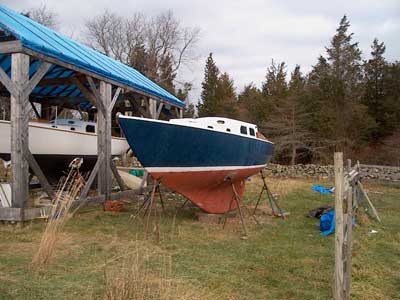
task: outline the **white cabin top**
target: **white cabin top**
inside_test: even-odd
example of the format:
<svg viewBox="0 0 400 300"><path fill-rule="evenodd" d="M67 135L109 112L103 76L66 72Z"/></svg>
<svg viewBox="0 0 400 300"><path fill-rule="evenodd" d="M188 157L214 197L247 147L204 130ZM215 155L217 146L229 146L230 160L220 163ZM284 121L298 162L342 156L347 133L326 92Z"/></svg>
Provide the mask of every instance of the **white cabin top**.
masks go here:
<svg viewBox="0 0 400 300"><path fill-rule="evenodd" d="M58 120L54 120L47 122L49 123L41 123L42 126L45 127L57 128L67 130L85 133L96 133L96 122L86 121L81 120L77 119L56 119Z"/></svg>
<svg viewBox="0 0 400 300"><path fill-rule="evenodd" d="M170 123L184 125L198 128L202 128L217 131L228 133L235 134L252 138L258 138L258 129L256 125L232 119L219 117L204 117L194 119L190 118L172 119L169 121Z"/></svg>

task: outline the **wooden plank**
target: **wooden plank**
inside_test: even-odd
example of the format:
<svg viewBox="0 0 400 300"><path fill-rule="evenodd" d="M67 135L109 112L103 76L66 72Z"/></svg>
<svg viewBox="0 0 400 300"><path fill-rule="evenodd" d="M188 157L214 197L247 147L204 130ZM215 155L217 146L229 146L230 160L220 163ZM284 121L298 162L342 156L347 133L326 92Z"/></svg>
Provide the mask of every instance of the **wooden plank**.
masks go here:
<svg viewBox="0 0 400 300"><path fill-rule="evenodd" d="M367 201L373 212L373 213L378 221L381 222L381 220L379 216L377 211L371 201L369 197L365 191L361 182L359 181L358 180L357 184L359 187L363 195Z"/></svg>
<svg viewBox="0 0 400 300"><path fill-rule="evenodd" d="M20 90L9 77L5 72L0 66L0 80L1 82L6 88L10 93L12 95L15 97L18 97L18 95L20 92Z"/></svg>
<svg viewBox="0 0 400 300"><path fill-rule="evenodd" d="M100 154L97 159L96 163L93 169L92 170L90 175L81 193L79 201L80 200L85 200L97 174L101 164L103 162L104 158L104 154Z"/></svg>
<svg viewBox="0 0 400 300"><path fill-rule="evenodd" d="M97 119L98 125L97 124L98 146L98 154L103 153L105 158L102 163L99 170L98 181L98 190L99 194L104 194L107 198L111 191L112 184L111 169L110 165L111 159L111 113L106 109L104 115L102 112L98 113ZM112 87L110 84L100 80L100 95L98 100L103 101L103 106L108 108L111 103L111 99Z"/></svg>
<svg viewBox="0 0 400 300"><path fill-rule="evenodd" d="M25 157L28 147L29 139L28 120L25 115L25 108L29 105L28 100L28 95L19 92L17 96L13 95L11 97L11 148L12 186L12 207L23 208L28 198L29 193L29 168L28 163ZM29 79L29 56L21 53L12 54L11 73L11 77L14 84L21 90Z"/></svg>
<svg viewBox="0 0 400 300"><path fill-rule="evenodd" d="M157 110L156 114L155 119L159 119L162 109L164 104L162 103L160 103L157 109Z"/></svg>
<svg viewBox="0 0 400 300"><path fill-rule="evenodd" d="M42 62L41 64L35 73L31 78L26 84L23 88L23 93L29 96L29 95L39 82L45 75L49 69L52 65L52 64L46 62Z"/></svg>
<svg viewBox="0 0 400 300"><path fill-rule="evenodd" d="M41 80L38 84L38 86L43 87L52 86L65 85L69 85L73 84L72 79L72 78L76 76L70 76L72 77L56 78L45 78Z"/></svg>
<svg viewBox="0 0 400 300"><path fill-rule="evenodd" d="M49 215L49 214L51 210L51 206L47 206L49 207L31 208L0 208L0 220L3 221L16 221L16 222L32 220L38 218L42 218Z"/></svg>
<svg viewBox="0 0 400 300"><path fill-rule="evenodd" d="M16 41L10 41L0 42L0 54L6 54L13 53L22 52L23 48L21 42L18 40L14 40Z"/></svg>
<svg viewBox="0 0 400 300"><path fill-rule="evenodd" d="M117 100L122 90L120 87L118 87L109 106L108 108L108 112L111 114Z"/></svg>
<svg viewBox="0 0 400 300"><path fill-rule="evenodd" d="M92 92L95 97L96 101L96 107L100 110L103 115L106 115L108 106L105 104L105 100L103 98L104 96L101 91L98 90L93 80L94 79L89 76L86 76L88 82L90 87L91 92ZM102 82L105 83L107 82L104 81L100 81L100 85L99 89L101 89L101 86Z"/></svg>
<svg viewBox="0 0 400 300"><path fill-rule="evenodd" d="M39 165L33 156L30 150L28 148L25 156L30 166L35 174L38 178L42 186L50 198L53 198L54 194L54 191L41 169Z"/></svg>
<svg viewBox="0 0 400 300"><path fill-rule="evenodd" d="M125 184L116 167L112 159L111 157L111 159L110 166L115 179L120 187L121 191L123 191L127 190L127 188Z"/></svg>
<svg viewBox="0 0 400 300"><path fill-rule="evenodd" d="M347 192L347 200L346 211L347 209L346 218L345 223L346 221L346 233L347 231L346 238L345 260L344 287L344 299L350 300L351 282L352 256L353 232L352 220L353 218L353 189L351 185Z"/></svg>
<svg viewBox="0 0 400 300"><path fill-rule="evenodd" d="M344 299L343 288L343 232L343 187L344 183L343 160L343 153L339 152L335 152L334 157L335 184L335 275L334 296L335 300L340 300Z"/></svg>

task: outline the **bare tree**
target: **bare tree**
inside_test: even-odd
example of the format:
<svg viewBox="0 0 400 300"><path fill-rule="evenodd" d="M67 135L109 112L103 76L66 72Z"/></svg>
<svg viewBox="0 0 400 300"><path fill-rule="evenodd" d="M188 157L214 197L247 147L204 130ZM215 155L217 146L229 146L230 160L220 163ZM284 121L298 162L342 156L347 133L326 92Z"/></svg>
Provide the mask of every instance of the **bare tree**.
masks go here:
<svg viewBox="0 0 400 300"><path fill-rule="evenodd" d="M124 63L134 67L159 83L168 82L174 79L179 68L184 64L188 64L195 58L194 49L199 37L199 28L183 27L177 19L173 15L172 11L167 11L156 16L148 17L140 13L136 13L128 19L108 11L104 13L86 21L86 31L85 33L88 44L92 47ZM167 63L169 66L169 72L161 71ZM137 66L142 63L145 59L145 66Z"/></svg>
<svg viewBox="0 0 400 300"><path fill-rule="evenodd" d="M55 30L58 29L59 23L58 16L55 12L48 8L45 4L41 4L40 6L29 9L27 13L24 14L28 16L28 17L32 19L45 26Z"/></svg>

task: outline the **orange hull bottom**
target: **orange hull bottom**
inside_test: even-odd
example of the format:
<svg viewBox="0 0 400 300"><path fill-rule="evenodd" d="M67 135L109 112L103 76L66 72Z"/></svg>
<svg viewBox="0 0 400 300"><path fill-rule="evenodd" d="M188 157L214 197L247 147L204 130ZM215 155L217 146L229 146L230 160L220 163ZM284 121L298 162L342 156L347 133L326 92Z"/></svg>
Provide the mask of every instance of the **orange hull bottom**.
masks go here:
<svg viewBox="0 0 400 300"><path fill-rule="evenodd" d="M221 214L237 208L236 202L234 200L234 192L232 186L233 183L240 198L243 196L245 189L245 178L246 178L260 171L263 167L258 166L244 169L228 170L217 170L197 171L185 170L177 172L150 172L152 177L171 189L183 195L204 211L208 213Z"/></svg>

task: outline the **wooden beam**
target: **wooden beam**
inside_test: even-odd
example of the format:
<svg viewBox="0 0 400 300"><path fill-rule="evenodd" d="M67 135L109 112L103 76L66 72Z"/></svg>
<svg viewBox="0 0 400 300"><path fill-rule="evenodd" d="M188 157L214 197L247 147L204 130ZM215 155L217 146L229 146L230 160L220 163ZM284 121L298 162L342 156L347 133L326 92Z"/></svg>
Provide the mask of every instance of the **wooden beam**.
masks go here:
<svg viewBox="0 0 400 300"><path fill-rule="evenodd" d="M28 150L29 138L29 131L28 120L25 115L25 107L29 105L28 100L28 95L23 93L19 93L16 95L11 94L11 154L12 180L12 207L23 208L28 197L29 193L29 167L25 156ZM21 53L13 53L11 60L11 80L20 91L29 79L29 56Z"/></svg>
<svg viewBox="0 0 400 300"><path fill-rule="evenodd" d="M335 152L334 155L335 186L335 263L334 300L340 300L344 299L343 278L343 236L344 232L343 227L343 201L344 195L343 191L344 185L343 158L343 152Z"/></svg>
<svg viewBox="0 0 400 300"><path fill-rule="evenodd" d="M12 41L0 42L0 54L6 54L13 53L22 52L23 48L21 42L18 40L14 40L16 41Z"/></svg>
<svg viewBox="0 0 400 300"><path fill-rule="evenodd" d="M9 77L5 71L0 67L0 80L1 82L6 88L10 93L12 95L15 97L18 97L18 95L20 92L20 90L19 89Z"/></svg>
<svg viewBox="0 0 400 300"><path fill-rule="evenodd" d="M41 169L39 165L33 156L29 149L27 149L26 156L25 156L31 168L35 174L38 178L42 186L50 198L54 198L54 191L48 181Z"/></svg>
<svg viewBox="0 0 400 300"><path fill-rule="evenodd" d="M108 106L104 104L106 103L105 102L103 98L104 95L99 91L94 83L93 78L89 77L91 76L86 76L88 82L91 90L96 100L96 107L100 110L103 115L106 115ZM101 84L101 82L106 82L104 81L100 81L100 86ZM109 83L110 87L112 86Z"/></svg>
<svg viewBox="0 0 400 300"><path fill-rule="evenodd" d="M344 266L345 270L343 279L344 281L344 297L346 300L350 300L351 280L352 259L353 229L352 223L353 217L353 188L351 184L347 191L346 219L345 220L346 224L345 245L346 245L345 250L345 255Z"/></svg>
<svg viewBox="0 0 400 300"><path fill-rule="evenodd" d="M76 76L70 76L72 77L58 78L45 78L40 81L39 84L40 87L54 86L61 85L69 85L73 84L72 78Z"/></svg>
<svg viewBox="0 0 400 300"><path fill-rule="evenodd" d="M367 201L372 210L373 213L378 221L381 222L381 220L376 209L375 208L366 192L365 191L361 182L359 180L357 183L358 187L359 185L360 190Z"/></svg>
<svg viewBox="0 0 400 300"><path fill-rule="evenodd" d="M120 94L122 90L120 87L118 87L109 106L108 108L108 112L111 113Z"/></svg>
<svg viewBox="0 0 400 300"><path fill-rule="evenodd" d="M98 182L98 190L99 194L104 194L107 200L111 190L112 182L110 162L111 162L111 112L107 109L103 110L105 111L100 111L97 116L98 155L103 154L105 158L99 169ZM104 108L108 108L111 103L112 85L103 81L100 81L100 88L99 95L96 97L99 103L101 101ZM92 87L93 81L91 85ZM92 89L93 92L93 86Z"/></svg>
<svg viewBox="0 0 400 300"><path fill-rule="evenodd" d="M111 157L111 159L110 166L115 179L120 187L121 191L124 191L128 189L119 173L112 159Z"/></svg>
<svg viewBox="0 0 400 300"><path fill-rule="evenodd" d="M95 179L99 169L104 159L104 154L100 154L97 159L96 163L92 170L88 179L82 191L79 199L80 201L85 200L94 181L94 179Z"/></svg>
<svg viewBox="0 0 400 300"><path fill-rule="evenodd" d="M32 77L26 84L23 89L23 93L29 96L29 95L39 82L44 76L52 65L52 64L46 62L42 62L40 66Z"/></svg>
<svg viewBox="0 0 400 300"><path fill-rule="evenodd" d="M157 110L156 114L155 119L159 119L162 109L164 104L162 103L160 103L157 109Z"/></svg>

